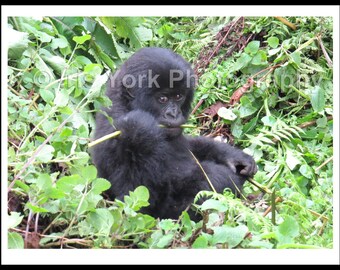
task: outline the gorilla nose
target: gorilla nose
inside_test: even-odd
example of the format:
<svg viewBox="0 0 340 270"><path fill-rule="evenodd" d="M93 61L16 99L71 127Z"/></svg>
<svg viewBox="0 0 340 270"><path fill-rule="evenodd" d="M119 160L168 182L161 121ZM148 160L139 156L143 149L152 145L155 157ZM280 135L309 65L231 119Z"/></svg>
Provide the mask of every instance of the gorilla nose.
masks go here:
<svg viewBox="0 0 340 270"><path fill-rule="evenodd" d="M172 109L167 109L167 111L165 113L165 118L168 119L177 119L178 115L178 110L175 108L170 108Z"/></svg>

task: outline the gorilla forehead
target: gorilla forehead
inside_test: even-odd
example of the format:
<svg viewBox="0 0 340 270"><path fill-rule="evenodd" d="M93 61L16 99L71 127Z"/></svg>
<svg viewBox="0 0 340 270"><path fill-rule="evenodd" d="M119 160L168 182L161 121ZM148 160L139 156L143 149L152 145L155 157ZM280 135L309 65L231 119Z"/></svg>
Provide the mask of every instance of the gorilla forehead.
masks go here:
<svg viewBox="0 0 340 270"><path fill-rule="evenodd" d="M151 48L143 48L130 57L125 63L122 68L124 76L129 76L129 80L135 80L139 86L143 85L143 88L166 88L170 89L187 88L193 88L195 82L194 73L189 63L184 60L181 56L167 49L150 47Z"/></svg>

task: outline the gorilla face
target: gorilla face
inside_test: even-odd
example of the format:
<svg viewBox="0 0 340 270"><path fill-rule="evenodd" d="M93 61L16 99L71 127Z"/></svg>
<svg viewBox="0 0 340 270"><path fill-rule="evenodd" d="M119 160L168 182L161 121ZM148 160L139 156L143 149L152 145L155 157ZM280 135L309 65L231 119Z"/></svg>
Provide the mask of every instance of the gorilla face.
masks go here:
<svg viewBox="0 0 340 270"><path fill-rule="evenodd" d="M123 68L124 76L120 79L128 97L132 98L131 105L131 110L141 109L153 115L160 125L164 126L166 135L171 138L179 136L182 132L180 125L184 124L187 120L193 96L193 90L195 83L195 75L189 64L177 55L170 51L158 48L144 48L142 58L138 54L131 57L125 64ZM140 70L134 66L135 61L143 64ZM162 54L161 58L156 54Z"/></svg>

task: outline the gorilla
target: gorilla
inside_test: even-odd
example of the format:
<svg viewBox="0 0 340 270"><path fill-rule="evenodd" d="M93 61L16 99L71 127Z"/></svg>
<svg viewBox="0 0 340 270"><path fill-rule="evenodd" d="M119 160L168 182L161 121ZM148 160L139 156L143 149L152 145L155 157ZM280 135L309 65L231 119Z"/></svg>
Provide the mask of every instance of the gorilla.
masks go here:
<svg viewBox="0 0 340 270"><path fill-rule="evenodd" d="M121 135L116 138L107 140L93 147L92 158L98 170L99 176L107 179L112 183L108 194L112 199L117 198L121 200L138 186L143 185L147 187L150 193L149 206L142 209L144 213L160 218L168 218L177 219L186 208L192 203L195 196L200 190L212 190L209 180L217 192L222 192L225 188L229 188L234 192L240 191L246 179L256 173L257 168L253 158L242 151L227 144L218 142L202 136L195 137L183 136L181 125L187 121L191 106L195 84L195 76L190 64L179 55L167 49L152 47L141 49L130 57L108 80L107 95L112 100L112 106L102 109L108 115L98 112L96 116L96 123L95 140L117 130L121 130ZM109 121L107 116L113 118L113 123Z"/></svg>

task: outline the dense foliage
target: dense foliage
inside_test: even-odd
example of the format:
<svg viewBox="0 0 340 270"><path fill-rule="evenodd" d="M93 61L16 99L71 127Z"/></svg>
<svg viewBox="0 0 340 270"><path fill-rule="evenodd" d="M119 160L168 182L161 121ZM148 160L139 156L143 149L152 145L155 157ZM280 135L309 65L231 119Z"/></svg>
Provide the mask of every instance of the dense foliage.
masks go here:
<svg viewBox="0 0 340 270"><path fill-rule="evenodd" d="M9 221L8 242L9 248L58 248L62 247L111 248L123 247L154 248L332 248L333 242L332 212L333 174L333 142L332 123L333 91L332 78L333 22L331 17L292 17L288 18L260 17L253 18L183 17L176 18L166 17L46 17L39 19L24 17L11 17L8 22L8 37L10 41L8 56L8 204ZM161 220L139 213L140 208L148 205L149 190L140 186L122 201L108 201L104 195L110 184L107 180L99 178L88 153L88 147L94 127L94 114L103 105L108 106L110 102L104 95L107 75L138 49L146 46L158 46L171 48L191 62L200 78L195 99L196 107L189 121L198 127L185 132L219 137L242 147L255 157L259 170L253 180L254 184L246 183L242 198L236 198L227 190L222 194L205 191L200 192L196 199L203 196L209 198L201 205L196 205L197 210L203 213L205 219L195 224L185 211L179 220Z"/></svg>

